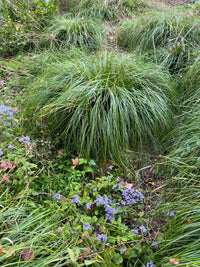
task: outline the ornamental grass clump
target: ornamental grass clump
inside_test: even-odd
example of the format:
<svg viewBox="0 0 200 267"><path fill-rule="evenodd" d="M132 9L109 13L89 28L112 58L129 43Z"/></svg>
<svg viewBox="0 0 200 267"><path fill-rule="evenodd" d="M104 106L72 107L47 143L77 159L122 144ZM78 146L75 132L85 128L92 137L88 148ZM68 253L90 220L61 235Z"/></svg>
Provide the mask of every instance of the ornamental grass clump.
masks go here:
<svg viewBox="0 0 200 267"><path fill-rule="evenodd" d="M50 131L54 134L59 134L65 141L66 148L72 150L82 153L93 158L101 158L112 157L116 159L122 156L122 150L132 148L134 149L139 148L147 149L148 146L155 145L164 130L170 127L172 119L171 112L172 99L174 96L173 84L168 74L162 71L158 66L141 62L136 57L123 54L117 55L107 52L98 55L90 56L83 56L78 60L67 61L56 65L53 70L44 73L35 85L30 92L29 100L27 100L27 111L31 114L35 113L35 119L39 119L43 118L49 125Z"/></svg>
<svg viewBox="0 0 200 267"><path fill-rule="evenodd" d="M128 20L124 21L117 31L116 36L116 40L119 46L129 51L136 51L141 54L147 53L148 57L153 57L156 63L162 64L173 72L175 72L187 65L190 61L198 52L200 45L200 20L194 16L182 15L178 12L164 13L153 12L137 18L133 20Z"/></svg>
<svg viewBox="0 0 200 267"><path fill-rule="evenodd" d="M70 48L73 46L79 47L88 50L97 50L101 48L103 37L103 33L102 28L98 21L91 19L78 16L74 17L66 14L62 16L56 17L52 22L50 27L46 30L46 34L41 39L39 42L39 47L49 47L55 49L63 49Z"/></svg>
<svg viewBox="0 0 200 267"><path fill-rule="evenodd" d="M126 0L111 0L107 1L103 0L81 0L77 6L76 4L75 11L80 13L79 14L88 16L92 18L98 18L104 20L111 21L115 21L125 17L132 16L134 12L144 11L148 6L147 2L146 2L142 0L132 0L134 1Z"/></svg>

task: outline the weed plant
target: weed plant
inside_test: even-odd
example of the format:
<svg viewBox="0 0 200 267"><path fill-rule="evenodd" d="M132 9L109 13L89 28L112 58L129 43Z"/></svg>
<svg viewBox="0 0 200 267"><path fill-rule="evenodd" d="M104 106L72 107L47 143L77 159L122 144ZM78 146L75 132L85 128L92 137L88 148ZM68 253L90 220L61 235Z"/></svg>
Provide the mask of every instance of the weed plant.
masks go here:
<svg viewBox="0 0 200 267"><path fill-rule="evenodd" d="M78 16L74 17L70 15L65 15L63 16L58 16L51 22L51 26L47 30L45 35L41 37L41 39L39 42L39 47L44 47L56 49L60 50L63 49L68 49L74 46L82 48L88 50L96 50L100 49L103 41L103 33L101 24L97 21L93 19L90 19Z"/></svg>
<svg viewBox="0 0 200 267"><path fill-rule="evenodd" d="M157 143L156 139L160 133L171 125L171 107L174 93L169 75L154 65L138 62L138 58L131 56L123 55L117 55L108 52L88 57L83 56L80 60L70 61L54 64L51 69L43 73L30 91L29 100L27 99L27 109L30 114L36 114L36 118L43 118L48 121L52 133L61 135L65 140L67 148L73 147L76 151L92 157L96 156L106 158L107 155L118 159L124 148L125 150L131 147L147 149L148 145Z"/></svg>

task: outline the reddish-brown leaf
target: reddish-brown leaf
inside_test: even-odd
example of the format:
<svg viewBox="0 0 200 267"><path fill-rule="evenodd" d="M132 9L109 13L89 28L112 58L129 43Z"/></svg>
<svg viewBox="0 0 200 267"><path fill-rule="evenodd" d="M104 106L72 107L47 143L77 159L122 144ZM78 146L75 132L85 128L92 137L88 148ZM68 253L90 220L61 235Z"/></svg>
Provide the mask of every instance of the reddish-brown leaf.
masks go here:
<svg viewBox="0 0 200 267"><path fill-rule="evenodd" d="M1 161L1 169L2 167L4 172L8 169L12 169L13 165L13 162L7 163L9 162L3 161Z"/></svg>
<svg viewBox="0 0 200 267"><path fill-rule="evenodd" d="M34 252L33 248L27 248L23 250L21 254L24 261L29 261L33 259L34 257Z"/></svg>
<svg viewBox="0 0 200 267"><path fill-rule="evenodd" d="M64 154L64 150L58 150L57 153L58 151L58 155L63 155Z"/></svg>
<svg viewBox="0 0 200 267"><path fill-rule="evenodd" d="M3 181L7 181L9 178L9 176L3 175Z"/></svg>
<svg viewBox="0 0 200 267"><path fill-rule="evenodd" d="M74 165L76 167L78 164L79 166L79 159L77 158L73 159L72 160L73 167Z"/></svg>
<svg viewBox="0 0 200 267"><path fill-rule="evenodd" d="M175 265L181 264L180 263L180 261L172 258L173 259L169 259L169 261L173 263Z"/></svg>

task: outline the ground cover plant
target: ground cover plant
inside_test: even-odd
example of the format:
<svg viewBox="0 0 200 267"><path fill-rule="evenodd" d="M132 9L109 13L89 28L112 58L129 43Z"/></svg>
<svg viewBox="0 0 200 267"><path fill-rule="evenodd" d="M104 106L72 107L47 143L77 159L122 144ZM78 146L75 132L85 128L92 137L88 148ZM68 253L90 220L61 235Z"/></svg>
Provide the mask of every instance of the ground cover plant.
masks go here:
<svg viewBox="0 0 200 267"><path fill-rule="evenodd" d="M0 68L0 253L0 266L125 266L129 267L200 266L199 237L200 232L199 185L199 90L200 86L199 43L199 4L185 5L181 7L170 8L161 3L134 1L130 0L118 1L67 1L18 1L18 5L13 1L1 1L1 30L3 26L7 31L1 31L0 44L1 49ZM144 38L138 38L134 49L127 47L123 53L118 34L126 24L137 25L134 33ZM129 30L120 41L133 38ZM159 10L163 13L144 13L148 10ZM144 27L150 36L145 35ZM9 43L13 36L14 43Z"/></svg>

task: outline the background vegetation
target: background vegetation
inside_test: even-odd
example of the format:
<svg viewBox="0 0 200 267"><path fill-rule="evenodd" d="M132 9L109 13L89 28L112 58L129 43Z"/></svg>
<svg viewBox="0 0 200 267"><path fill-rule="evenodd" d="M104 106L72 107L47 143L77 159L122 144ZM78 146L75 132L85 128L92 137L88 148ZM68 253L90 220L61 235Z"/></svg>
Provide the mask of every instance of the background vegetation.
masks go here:
<svg viewBox="0 0 200 267"><path fill-rule="evenodd" d="M199 60L200 36L199 3L174 7L167 6L162 2L151 2L139 0L58 0L1 0L0 5L0 159L0 262L2 266L134 266L138 267L169 266L200 266L199 237L200 233L199 176L199 149L200 143L199 116L200 66Z"/></svg>

